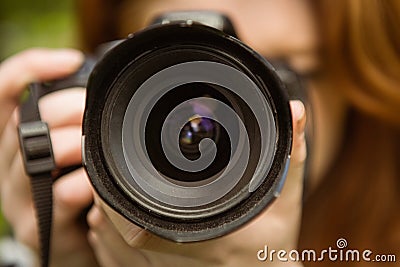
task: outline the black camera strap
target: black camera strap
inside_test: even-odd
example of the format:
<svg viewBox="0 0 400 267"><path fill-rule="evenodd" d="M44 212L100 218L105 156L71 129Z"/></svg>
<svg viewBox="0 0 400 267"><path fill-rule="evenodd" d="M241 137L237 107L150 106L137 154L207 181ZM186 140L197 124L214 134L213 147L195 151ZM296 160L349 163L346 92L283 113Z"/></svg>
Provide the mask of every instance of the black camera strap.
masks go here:
<svg viewBox="0 0 400 267"><path fill-rule="evenodd" d="M40 248L41 266L46 267L49 265L50 245L52 224L53 202L52 184L53 184L52 172L55 168L55 163L48 125L41 120L40 114L38 106L39 92L40 85L35 83L30 85L28 99L20 106L20 124L18 128L19 132L20 145L24 162L26 172L30 177L31 187L38 225Z"/></svg>
<svg viewBox="0 0 400 267"><path fill-rule="evenodd" d="M58 170L57 176L51 175L56 168L48 125L41 120L38 104L39 98L47 94L60 90L73 87L86 87L88 78L96 63L95 58L86 55L84 63L77 72L65 78L45 83L33 83L29 85L29 94L26 100L20 106L20 123L18 127L20 144L24 163L25 170L31 181L31 189L37 218L40 246L41 267L45 267L49 266L49 260L51 239L53 204L53 194L52 187L54 179L65 173L76 169L76 165L64 169Z"/></svg>

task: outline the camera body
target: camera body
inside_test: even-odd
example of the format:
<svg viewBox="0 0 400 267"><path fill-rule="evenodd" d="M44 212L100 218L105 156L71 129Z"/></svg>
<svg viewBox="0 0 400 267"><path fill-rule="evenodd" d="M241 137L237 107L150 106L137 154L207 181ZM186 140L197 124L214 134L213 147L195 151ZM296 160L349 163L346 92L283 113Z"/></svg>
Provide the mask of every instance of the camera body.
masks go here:
<svg viewBox="0 0 400 267"><path fill-rule="evenodd" d="M96 57L88 58L79 72L62 80L42 85L41 94L74 86L87 86L87 96L83 124L82 148L83 164L97 193L109 206L132 222L160 236L179 242L189 242L210 239L229 233L252 219L268 206L280 193L289 165L292 140L292 122L287 91L275 68L260 55L237 39L232 25L226 17L217 13L201 12L172 12L158 18L147 28L131 35L126 39L104 46Z"/></svg>

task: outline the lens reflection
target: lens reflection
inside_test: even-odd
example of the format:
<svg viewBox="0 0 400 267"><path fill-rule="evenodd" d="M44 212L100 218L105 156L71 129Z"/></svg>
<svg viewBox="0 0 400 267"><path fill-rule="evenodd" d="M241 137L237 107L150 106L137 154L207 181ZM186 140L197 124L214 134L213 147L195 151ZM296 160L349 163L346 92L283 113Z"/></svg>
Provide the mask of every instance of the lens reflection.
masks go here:
<svg viewBox="0 0 400 267"><path fill-rule="evenodd" d="M197 115L191 117L181 130L179 140L180 148L185 157L191 160L197 160L201 156L199 152L199 145L201 141L205 138L213 139L218 142L219 128L219 124L215 123L213 120L203 116L197 114Z"/></svg>
<svg viewBox="0 0 400 267"><path fill-rule="evenodd" d="M230 99L222 93L227 89L205 83L192 83L179 86L173 89L162 97L157 103L150 114L146 124L145 136L147 152L152 163L156 169L171 181L193 182L198 181L203 181L211 178L222 171L228 165L231 153L231 148L229 136L225 129L216 121L212 119L218 112L218 107L213 104L205 104L201 101L191 101L175 112L174 116L167 119L167 115L175 108L182 103L188 100L198 98L207 98L216 99L232 107L233 100ZM164 153L164 149L177 155L182 154L186 159L194 161L204 157L209 157L216 151L215 160L207 167L204 170L196 172L188 172L177 168L169 162ZM161 135L163 124L167 133L164 148L161 143ZM180 151L178 151L171 145L176 142L176 138L178 138ZM178 122L185 120L183 126ZM179 135L175 135L177 127ZM207 140L208 138L209 142L202 142Z"/></svg>

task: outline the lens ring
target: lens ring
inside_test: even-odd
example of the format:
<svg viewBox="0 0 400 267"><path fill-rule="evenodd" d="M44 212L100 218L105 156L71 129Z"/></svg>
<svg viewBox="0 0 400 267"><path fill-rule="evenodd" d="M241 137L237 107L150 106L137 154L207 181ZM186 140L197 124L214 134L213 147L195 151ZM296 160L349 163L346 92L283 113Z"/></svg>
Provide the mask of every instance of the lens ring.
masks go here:
<svg viewBox="0 0 400 267"><path fill-rule="evenodd" d="M274 200L284 181L290 155L292 138L292 123L289 103L285 87L276 74L273 67L261 56L238 40L214 29L196 24L170 23L165 25L155 25L135 34L110 51L99 61L88 82L86 107L83 123L83 163L96 192L114 210L136 224L159 236L179 242L190 242L211 239L232 232L259 214ZM214 212L208 217L209 209L205 210L206 215L195 217L181 213L176 216L167 210L164 215L144 205L130 193L122 178L125 166L122 154L121 139L110 138L110 129L114 130L114 137L121 137L123 113L131 97L143 81L156 72L178 63L197 60L214 61L229 65L245 73L259 86L262 95L267 99L272 109L277 133L273 163L263 182L246 198L230 205L233 201L228 201L229 208ZM119 78L128 69L133 70L131 87L123 91L119 83L124 83ZM257 138L260 134L253 134L251 138ZM249 169L249 173L254 172L255 167ZM258 162L258 158L253 158L252 162ZM113 150L120 153L111 155ZM121 151L114 149L119 146Z"/></svg>
<svg viewBox="0 0 400 267"><path fill-rule="evenodd" d="M197 187L177 187L161 177L156 178L159 174L155 172L145 150L139 149L144 147L143 138L137 139L131 138L133 132L139 136L145 136L143 129L150 112L159 99L170 90L182 84L193 82L203 82L216 84L231 90L245 101L252 110L262 131L261 149L262 153L254 176L249 185L248 192L254 191L267 175L273 159L276 130L270 125L274 125L273 115L269 104L258 88L251 79L237 69L221 63L205 61L197 61L178 64L165 69L153 75L142 84L135 93L129 103L124 116L122 133L124 157L131 175L127 177L125 185L137 184L143 191L154 198L172 206L183 207L195 207L207 204L215 201L228 192L237 184L241 177L245 168L237 164L232 167L235 175L230 176L226 175L210 184ZM138 170L132 163L139 161L145 168ZM248 154L244 153L244 160L248 160ZM216 192L217 187L220 191Z"/></svg>

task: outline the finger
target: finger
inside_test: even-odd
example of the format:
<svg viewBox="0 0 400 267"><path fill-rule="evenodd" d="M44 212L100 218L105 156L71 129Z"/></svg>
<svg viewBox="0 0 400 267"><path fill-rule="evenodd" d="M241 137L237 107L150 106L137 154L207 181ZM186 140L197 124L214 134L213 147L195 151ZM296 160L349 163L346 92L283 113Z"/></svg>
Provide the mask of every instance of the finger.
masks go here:
<svg viewBox="0 0 400 267"><path fill-rule="evenodd" d="M306 154L306 146L304 134L306 119L305 108L301 101L291 101L290 104L292 113L293 127L293 139L290 164L286 178L286 180L282 190L281 195L277 202L283 204L273 205L280 208L282 212L286 212L286 210L284 207L289 207L294 205L298 205L300 202L302 192L304 173L304 169ZM284 204L285 206L280 206Z"/></svg>
<svg viewBox="0 0 400 267"><path fill-rule="evenodd" d="M305 134L304 134L306 122L306 118L305 107L301 101L295 100L297 101L291 101L290 104L292 113L293 127L293 141L291 158L292 164L299 164L304 163L306 157L306 153Z"/></svg>
<svg viewBox="0 0 400 267"><path fill-rule="evenodd" d="M55 161L58 168L63 168L69 166L82 164L81 163L82 158L81 153L81 126L70 126L68 127L56 128L51 130L50 132Z"/></svg>
<svg viewBox="0 0 400 267"><path fill-rule="evenodd" d="M149 266L150 262L141 251L128 245L99 206L94 205L88 214L87 218L90 229L89 239L97 255L102 259L101 261L106 266L129 266L133 259L137 266ZM112 261L118 265L106 265L107 261Z"/></svg>
<svg viewBox="0 0 400 267"><path fill-rule="evenodd" d="M0 79L1 83L0 88L0 101L8 101L12 100L17 101L22 91L30 83L36 81L43 81L55 79L69 74L76 70L83 62L83 54L77 51L70 49L63 49L55 50L34 48L34 49L27 50L9 58L0 65Z"/></svg>
<svg viewBox="0 0 400 267"><path fill-rule="evenodd" d="M57 167L62 168L73 165L81 164L81 126L71 126L67 127L52 129L50 132L55 160ZM14 119L11 118L5 129L0 145L0 151L3 159L0 162L1 172L5 172L10 169L14 159L15 158L19 148L18 136ZM5 175L0 175L1 179L5 177Z"/></svg>
<svg viewBox="0 0 400 267"><path fill-rule="evenodd" d="M59 178L54 184L53 188L54 198L54 210L60 210L61 212L55 212L55 216L59 216L58 221L63 221L75 219L83 210L91 204L93 200L92 189L83 167ZM1 190L2 204L3 210L8 214L7 218L13 223L16 219L21 218L20 214L32 208L32 194L30 188L30 178L25 174L20 153L18 153L14 161L10 172L9 179L4 179Z"/></svg>
<svg viewBox="0 0 400 267"><path fill-rule="evenodd" d="M116 212L112 209L106 204L95 194L94 198L96 205L100 206L103 211L107 216L118 231L125 241L127 243L132 247L139 248L143 248L148 241L154 237L154 235L129 221L125 218Z"/></svg>
<svg viewBox="0 0 400 267"><path fill-rule="evenodd" d="M44 97L40 102L40 106L43 120L49 123L51 129L51 133L56 162L59 167L64 167L70 165L79 164L81 161L81 154L80 150L81 144L81 136L80 127L82 119L84 106L85 90L76 88L55 93ZM17 131L18 113L16 108L12 115L9 119L0 140L0 150L2 157L0 164L1 170L9 169L19 148L18 135ZM53 129L57 127L69 126L67 125L79 125L74 129L68 129L62 134L59 129Z"/></svg>
<svg viewBox="0 0 400 267"><path fill-rule="evenodd" d="M44 120L49 122L49 126L53 128L50 133L51 133L56 162L59 167L64 167L70 165L79 164L81 161L81 151L80 153L81 141L80 126L81 124L84 106L85 90L76 88L77 89L66 90L46 96L40 102L40 106L43 114L42 117ZM14 109L13 115L9 118L0 140L0 152L2 156L0 163L2 172L9 169L15 157L19 147L17 128L18 118L18 110ZM78 125L75 130L69 129L62 134L59 129L53 129L56 127L68 126L66 125ZM5 177L2 174L0 177Z"/></svg>
<svg viewBox="0 0 400 267"><path fill-rule="evenodd" d="M19 210L16 216L17 219L13 221L9 221L12 226L15 239L31 249L35 254L39 252L39 235L38 228L35 211L32 207L26 207L22 210Z"/></svg>
<svg viewBox="0 0 400 267"><path fill-rule="evenodd" d="M69 125L81 125L82 121L85 103L85 89L81 88L73 88L71 89L58 91L45 96L40 99L39 104L42 120L48 123L50 128L54 128Z"/></svg>
<svg viewBox="0 0 400 267"><path fill-rule="evenodd" d="M94 252L97 259L97 261L101 267L105 267L112 266L117 267L120 265L119 264L117 260L116 255L112 255L109 251L99 239L99 235L98 234L91 231L89 231L87 237L88 235L88 241L92 248Z"/></svg>
<svg viewBox="0 0 400 267"><path fill-rule="evenodd" d="M285 203L288 207L291 205L296 205L300 203L304 174L304 167L306 155L306 145L305 141L304 134L306 119L305 108L301 101L291 101L290 104L292 113L293 125L293 141L292 146L291 159L289 169L287 174L286 179L280 199L285 199L283 200L279 200L279 203ZM282 209L282 212L285 212L285 209Z"/></svg>
<svg viewBox="0 0 400 267"><path fill-rule="evenodd" d="M8 143L3 143L1 152L4 157L1 161L2 165L0 171L2 195L2 202L4 209L8 210L17 217L18 217L19 212L23 210L25 206L29 206L31 202L30 178L25 173L21 154L18 148L18 143L16 130L12 131L9 125L4 135L4 140ZM81 164L81 154L80 149L81 145L80 141L81 131L80 127L74 126L55 129L51 131L51 135L53 144L53 148L55 159L57 166L61 168L72 165ZM3 165L4 164L9 164L9 166ZM71 195L75 195L73 191ZM79 191L74 192L78 193Z"/></svg>
<svg viewBox="0 0 400 267"><path fill-rule="evenodd" d="M20 207L22 207L30 205L31 201L30 178L25 174L25 170L23 166L22 154L18 151L14 158L9 171L7 177L3 180L2 187L5 187L10 194L2 198L9 203L11 207L15 207L17 210Z"/></svg>
<svg viewBox="0 0 400 267"><path fill-rule="evenodd" d="M0 169L1 169L0 173L8 171L10 168L14 158L18 150L19 146L17 130L17 112L14 111L12 115L9 119L7 123L3 133L0 140L0 153L1 157L0 164ZM0 175L1 179L5 178L5 175Z"/></svg>
<svg viewBox="0 0 400 267"><path fill-rule="evenodd" d="M11 142L6 145L11 146L7 148L9 151L7 157L11 158L11 154L14 155L13 159L7 161L10 161L10 167L0 170L1 174L0 176L3 178L1 186L2 192L2 204L5 209L10 210L10 214L13 214L13 218L18 218L18 214L23 211L25 207L30 206L32 202L31 198L30 179L25 173L21 152L18 149L18 141L11 137L17 134L11 132L8 139L12 140L13 146ZM64 167L73 164L78 164L81 162L80 143L80 127L76 126L74 127L66 127L59 129L55 129L51 132L55 157L58 167ZM78 189L87 188L77 184L78 190L76 191L66 191L73 196L83 193ZM82 169L80 172L83 179L81 180L88 181ZM63 179L60 179L60 184L64 184ZM87 191L84 191L83 197L87 195ZM62 199L69 199L67 198L62 195ZM55 190L58 187L56 181ZM76 175L73 173L69 175Z"/></svg>
<svg viewBox="0 0 400 267"><path fill-rule="evenodd" d="M293 142L292 147L291 160L287 175L286 176L286 180L279 198L266 210L265 215L262 215L263 218L273 217L277 218L276 227L279 227L279 225L286 226L287 236L296 236L298 230L299 220L301 212L301 199L303 190L304 168L306 156L306 146L304 134L306 119L305 108L301 101L291 101L290 103L293 121Z"/></svg>
<svg viewBox="0 0 400 267"><path fill-rule="evenodd" d="M69 49L56 50L40 49L31 49L9 58L0 65L0 105L2 108L2 112L0 115L0 134L3 130L3 128L10 114L15 107L22 92L29 83L36 81L42 81L60 78L69 74L76 70L82 63L83 59L82 53Z"/></svg>
<svg viewBox="0 0 400 267"><path fill-rule="evenodd" d="M55 222L59 222L68 223L68 221L74 221L82 212L86 208L93 202L93 198L92 189L85 171L82 167L79 169L74 171L63 176L54 183L53 191L54 193L54 210L55 212L54 217Z"/></svg>
<svg viewBox="0 0 400 267"><path fill-rule="evenodd" d="M95 205L88 214L88 223L91 227L88 236L89 241L95 251L102 266L133 266L131 265L144 267L149 266L157 267L182 266L191 266L195 267L200 266L211 266L210 263L201 262L186 255L179 255L177 248L182 247L180 244L172 243L172 247L166 248L169 253L141 250L134 246L127 244L116 228L101 207ZM157 250L162 250L162 243L158 243Z"/></svg>
<svg viewBox="0 0 400 267"><path fill-rule="evenodd" d="M4 183L8 183L8 187L14 192L16 198L20 199L20 201L25 203L30 200L30 188L29 177L26 176L21 153L18 149L18 140L16 140L11 136L16 136L16 132L10 134L8 146L7 150L11 150L8 152L7 158L13 156L13 160L7 159L10 163L10 167L5 166L7 169L1 169L1 178L3 176L2 187ZM52 130L51 134L55 159L57 166L61 168L72 165L79 164L81 163L81 153L80 151L81 145L80 141L81 131L80 127L74 126L76 127L66 127Z"/></svg>

